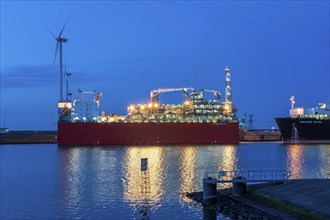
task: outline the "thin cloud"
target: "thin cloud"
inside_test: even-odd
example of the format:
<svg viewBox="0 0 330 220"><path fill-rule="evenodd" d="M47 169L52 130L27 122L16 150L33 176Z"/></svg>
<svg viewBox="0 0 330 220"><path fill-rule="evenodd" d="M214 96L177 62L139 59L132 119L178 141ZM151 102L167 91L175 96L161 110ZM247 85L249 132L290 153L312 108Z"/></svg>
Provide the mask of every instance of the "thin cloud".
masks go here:
<svg viewBox="0 0 330 220"><path fill-rule="evenodd" d="M22 65L18 66L9 67L1 71L1 87L6 88L14 88L31 87L54 86L56 85L58 73L54 67L46 65L40 65L36 66L28 65Z"/></svg>
<svg viewBox="0 0 330 220"><path fill-rule="evenodd" d="M53 86L57 86L59 82L59 72L58 67L54 66L46 65L22 65L18 66L7 67L1 71L1 88L17 88L36 87ZM69 71L72 75L70 80L76 84L87 84L97 82L101 80L109 80L118 82L127 80L127 69L123 68L124 69L113 69L91 72Z"/></svg>

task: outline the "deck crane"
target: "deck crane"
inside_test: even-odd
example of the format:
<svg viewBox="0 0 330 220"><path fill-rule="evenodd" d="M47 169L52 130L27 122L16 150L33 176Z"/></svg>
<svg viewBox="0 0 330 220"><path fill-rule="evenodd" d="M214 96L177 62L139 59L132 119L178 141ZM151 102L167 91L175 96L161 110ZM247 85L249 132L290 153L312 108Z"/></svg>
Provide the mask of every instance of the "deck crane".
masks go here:
<svg viewBox="0 0 330 220"><path fill-rule="evenodd" d="M203 93L205 90L205 92L209 92L214 94L216 97L218 102L220 103L221 101L221 94L219 90L215 90L211 89L213 90L209 89L202 89Z"/></svg>
<svg viewBox="0 0 330 220"><path fill-rule="evenodd" d="M192 88L165 88L161 89L156 89L151 91L150 94L150 102L153 103L159 102L158 101L158 97L160 93L169 92L183 91L184 93L184 100L186 101L188 98L188 91L191 90L189 91L193 91L196 89Z"/></svg>

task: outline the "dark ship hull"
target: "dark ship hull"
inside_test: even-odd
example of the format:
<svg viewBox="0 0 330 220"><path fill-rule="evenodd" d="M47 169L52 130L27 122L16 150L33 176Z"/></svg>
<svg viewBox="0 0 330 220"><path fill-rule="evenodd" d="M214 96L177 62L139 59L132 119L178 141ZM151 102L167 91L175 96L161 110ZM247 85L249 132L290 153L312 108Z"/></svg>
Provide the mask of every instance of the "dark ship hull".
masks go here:
<svg viewBox="0 0 330 220"><path fill-rule="evenodd" d="M58 122L58 145L63 146L86 145L149 145L172 144L239 144L239 129L238 122L204 123L173 123L169 122L163 123L155 123L151 122L147 123L133 123L129 122L111 123L85 122Z"/></svg>
<svg viewBox="0 0 330 220"><path fill-rule="evenodd" d="M300 142L305 143L309 142L322 143L330 143L330 119L326 119L306 118L292 118L289 117L285 118L275 118L277 124L281 132L282 138L284 142L291 143L289 142L298 143ZM296 136L294 133L296 127Z"/></svg>

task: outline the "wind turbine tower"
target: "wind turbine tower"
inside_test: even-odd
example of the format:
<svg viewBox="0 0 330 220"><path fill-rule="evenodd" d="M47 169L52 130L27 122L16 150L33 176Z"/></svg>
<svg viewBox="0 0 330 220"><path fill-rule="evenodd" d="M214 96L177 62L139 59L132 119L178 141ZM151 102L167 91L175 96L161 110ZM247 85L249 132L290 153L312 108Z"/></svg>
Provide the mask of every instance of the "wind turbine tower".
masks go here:
<svg viewBox="0 0 330 220"><path fill-rule="evenodd" d="M54 60L54 65L56 60L58 50L59 50L59 54L60 78L60 95L59 102L63 102L64 101L63 96L63 52L62 43L66 43L68 40L67 38L63 38L61 37L64 29L67 23L69 18L68 18L65 23L58 37L56 37L56 35L47 28L48 30L55 39L57 41L55 53Z"/></svg>
<svg viewBox="0 0 330 220"><path fill-rule="evenodd" d="M47 29L55 39L57 43L56 46L55 54L54 59L54 65L56 60L58 49L59 51L59 56L60 76L60 95L58 103L58 112L59 120L70 120L70 113L72 108L72 104L70 100L68 100L68 84L67 86L66 99L63 99L63 75L64 77L63 70L63 50L62 43L66 43L69 39L61 37L65 27L69 19L69 17L68 17L61 31L58 36L57 36L47 28ZM67 80L67 85L68 83L68 77L72 74L66 74Z"/></svg>
<svg viewBox="0 0 330 220"><path fill-rule="evenodd" d="M60 55L59 61L60 59L60 101L63 101L63 73L62 56L62 43L64 43L68 41L69 40L65 38L61 38L62 31L63 31L64 27L63 28L58 38L56 39L58 43L57 45L59 45L60 54L59 57Z"/></svg>

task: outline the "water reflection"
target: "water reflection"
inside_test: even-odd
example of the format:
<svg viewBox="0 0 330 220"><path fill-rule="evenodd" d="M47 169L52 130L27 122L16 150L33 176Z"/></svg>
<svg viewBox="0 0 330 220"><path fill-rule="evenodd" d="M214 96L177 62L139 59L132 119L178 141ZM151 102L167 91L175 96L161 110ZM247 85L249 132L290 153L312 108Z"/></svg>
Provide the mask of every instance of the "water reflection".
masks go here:
<svg viewBox="0 0 330 220"><path fill-rule="evenodd" d="M287 166L289 174L289 178L292 179L298 179L303 177L304 176L303 169L304 158L303 155L303 145L299 145L297 144L295 145L290 145L288 148Z"/></svg>
<svg viewBox="0 0 330 220"><path fill-rule="evenodd" d="M180 191L183 192L193 192L198 190L198 186L197 181L199 181L198 177L197 168L197 147L187 146L182 149L180 159L181 163L180 170ZM182 195L182 199L187 202L188 202L192 201L190 199Z"/></svg>
<svg viewBox="0 0 330 220"><path fill-rule="evenodd" d="M81 157L82 151L76 148L71 148L73 149L67 149L60 151L61 156L62 155L60 165L62 166L60 170L66 172L61 172L61 181L64 185L63 189L63 198L65 198L66 205L70 207L73 207L77 205L80 199L79 194L79 187L78 185L81 180L82 175L78 174L81 170L81 166L83 158Z"/></svg>
<svg viewBox="0 0 330 220"><path fill-rule="evenodd" d="M283 145L279 143L255 144L215 146L139 146L72 148L58 149L59 154L60 192L60 213L55 216L59 219L65 218L67 219L93 217L93 212L99 215L104 219L114 218L121 219L138 219L142 208L148 208L148 214L155 219L167 216L171 218L187 215L202 219L203 213L201 206L186 198L182 193L202 190L202 181L205 172L216 172L221 170L228 171L232 170L267 169L287 170L291 173L290 178L330 178L330 145ZM144 175L141 171L141 158L148 158L148 171ZM204 213L204 218L214 218L214 213ZM232 186L228 185L218 185L218 188Z"/></svg>
<svg viewBox="0 0 330 220"><path fill-rule="evenodd" d="M181 161L181 166L180 173L181 171L180 177L181 181L180 186L180 191L185 192L192 192L197 190L196 177L196 167L197 148L195 147L188 146L183 148L180 159Z"/></svg>
<svg viewBox="0 0 330 220"><path fill-rule="evenodd" d="M238 172L237 161L238 163L237 152L237 146L233 145L226 145L228 146L223 146L222 149L219 159L220 159L219 168L218 166L218 171L233 171L237 170ZM219 184L219 188L228 188L232 187L232 184L230 183L221 183L223 184Z"/></svg>
<svg viewBox="0 0 330 220"><path fill-rule="evenodd" d="M330 145L327 145L327 147L320 147L320 150L318 160L319 160L321 164L320 169L320 173L319 171L318 178L320 178L325 177L330 178Z"/></svg>
<svg viewBox="0 0 330 220"><path fill-rule="evenodd" d="M133 146L117 148L75 148L59 149L60 156L60 165L61 177L63 185L62 195L67 206L73 209L78 206L86 197L90 198L94 201L100 202L109 203L109 198L114 194L121 198L133 207L139 206L146 201L153 204L159 203L164 194L172 191L179 192L190 192L202 190L202 179L205 172L223 170L235 170L237 167L237 146L227 146L184 146L176 147L154 146ZM148 173L142 173L141 171L141 158L148 158ZM183 202L189 202L190 200L182 196Z"/></svg>
<svg viewBox="0 0 330 220"><path fill-rule="evenodd" d="M121 176L121 172L122 168L121 167L122 163L120 158L120 154L116 151L110 150L108 149L96 148L92 150L92 155L91 162L92 164L86 165L90 167L86 170L91 169L91 176L93 179L91 186L91 188L93 201L104 202L105 204L109 203L110 197L111 195L119 192L121 186L116 186L118 180Z"/></svg>
<svg viewBox="0 0 330 220"><path fill-rule="evenodd" d="M289 179L311 178L330 178L330 145L311 145L293 144L286 146L287 152L286 163L285 168L290 174Z"/></svg>
<svg viewBox="0 0 330 220"><path fill-rule="evenodd" d="M181 154L180 159L181 163L179 169L180 167L180 187L179 192L191 192L198 191L202 189L202 178L204 177L204 173L207 172L209 176L217 177L217 171L222 170L235 170L237 167L237 146L231 145L224 146L205 146L201 147L187 146L181 149L180 150ZM182 200L186 202L191 202L190 198L182 197ZM223 184L219 187L231 187L231 184Z"/></svg>
<svg viewBox="0 0 330 220"><path fill-rule="evenodd" d="M122 197L120 184L118 184L118 178L120 181L121 175L121 160L120 151L111 149L101 148L83 148L74 147L66 149L59 148L60 160L59 159L60 173L60 178L61 192L60 190L61 199L59 202L61 207L65 207L65 211L60 212L57 217L60 219L65 218L69 219L74 218L83 218L87 211L91 214L96 213L107 213L107 207L112 206L116 199Z"/></svg>
<svg viewBox="0 0 330 220"><path fill-rule="evenodd" d="M124 173L123 184L125 189L124 192L124 199L134 203L137 202L147 200L150 202L155 203L159 201L162 196L164 192L163 186L164 170L164 152L165 148L162 148L158 146L142 147L132 146L127 148L125 153L124 160ZM148 158L148 172L144 174L141 171L141 158ZM148 193L143 193L145 187L149 188Z"/></svg>
<svg viewBox="0 0 330 220"><path fill-rule="evenodd" d="M226 145L228 146L223 146L222 149L219 159L220 159L220 163L218 168L219 172L220 170L225 171L237 170L237 160L238 162L237 153L237 146L233 145Z"/></svg>

